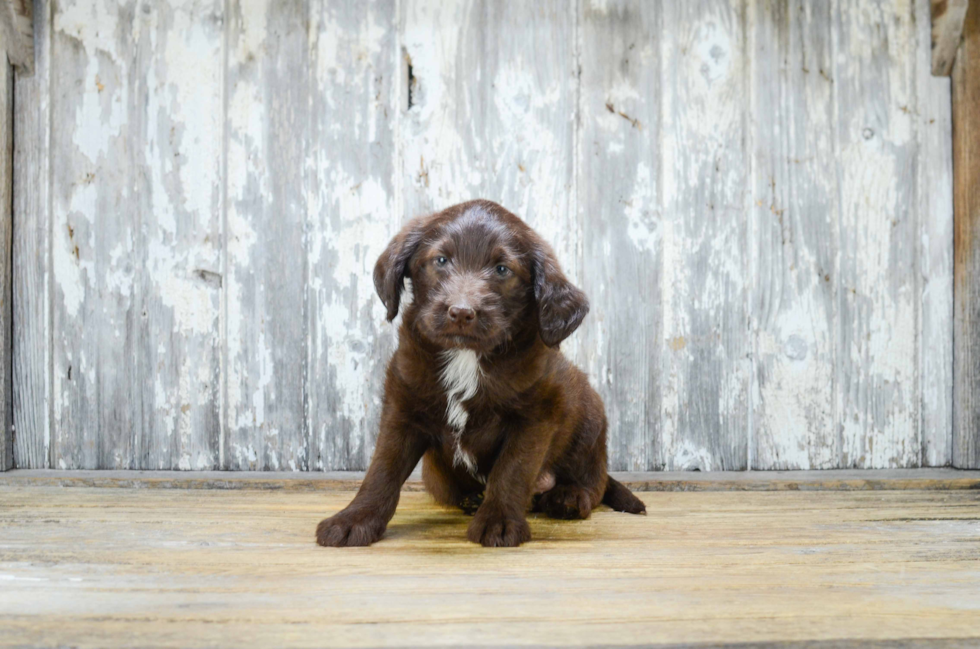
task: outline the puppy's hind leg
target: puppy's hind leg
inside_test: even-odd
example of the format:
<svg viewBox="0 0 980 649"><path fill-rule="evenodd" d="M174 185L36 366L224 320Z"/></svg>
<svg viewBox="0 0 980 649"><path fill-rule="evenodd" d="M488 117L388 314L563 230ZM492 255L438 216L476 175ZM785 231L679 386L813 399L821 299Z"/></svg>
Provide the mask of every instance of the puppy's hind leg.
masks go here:
<svg viewBox="0 0 980 649"><path fill-rule="evenodd" d="M570 520L588 518L595 507L600 503L605 487L605 473L603 465L584 468L574 479L569 475L560 476L556 482L553 476L550 481L551 487L539 496L535 506L535 511L540 511L552 518ZM547 486L546 482L541 486Z"/></svg>
<svg viewBox="0 0 980 649"><path fill-rule="evenodd" d="M641 501L625 486L609 476L602 502L612 508L613 510L635 514L646 514L645 504Z"/></svg>
<svg viewBox="0 0 980 649"><path fill-rule="evenodd" d="M598 504L594 491L575 484L559 484L542 494L537 502L535 509L544 513L551 518L568 520L587 519L595 505Z"/></svg>
<svg viewBox="0 0 980 649"><path fill-rule="evenodd" d="M560 485L541 495L536 508L554 519L586 519L592 510L598 503L596 492L577 485ZM646 514L645 504L624 485L613 478L608 476L601 502L616 511L634 514Z"/></svg>
<svg viewBox="0 0 980 649"><path fill-rule="evenodd" d="M430 449L423 457L422 477L427 492L439 503L445 506L462 509L466 514L473 515L482 500L482 490L464 489L457 480L452 470L438 455L436 451Z"/></svg>
<svg viewBox="0 0 980 649"><path fill-rule="evenodd" d="M570 455L556 472L556 485L539 496L536 508L552 518L570 520L588 518L594 508L598 506L606 489L606 455L603 427L592 448L572 447ZM579 439L589 439L588 435L579 435Z"/></svg>

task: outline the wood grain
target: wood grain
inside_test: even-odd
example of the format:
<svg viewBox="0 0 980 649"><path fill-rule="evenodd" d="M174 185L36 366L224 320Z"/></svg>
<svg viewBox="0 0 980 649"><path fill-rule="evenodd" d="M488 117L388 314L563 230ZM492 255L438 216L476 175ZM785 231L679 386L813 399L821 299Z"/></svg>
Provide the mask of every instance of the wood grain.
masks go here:
<svg viewBox="0 0 980 649"><path fill-rule="evenodd" d="M663 173L663 295L662 432L663 465L667 469L731 470L748 468L750 347L748 343L746 221L749 154L743 135L747 126L747 55L744 5L721 0L700 0L693 2L663 4L661 156L669 162Z"/></svg>
<svg viewBox="0 0 980 649"><path fill-rule="evenodd" d="M19 487L0 487L0 522L5 545L0 560L0 645L132 646L135 637L155 646L258 645L323 646L471 646L476 644L545 646L672 645L824 641L826 646L918 646L916 638L979 640L976 527L980 506L975 492L771 493L641 493L651 515L639 517L598 510L589 521L568 522L531 518L532 542L515 550L484 549L464 541L468 517L434 507L424 494L406 493L383 541L370 548L326 550L313 545L311 532L318 520L348 503L351 492L307 493Z"/></svg>
<svg viewBox="0 0 980 649"><path fill-rule="evenodd" d="M50 51L51 5L47 0L38 0L34 3L36 42L36 70L32 76L17 75L16 84L14 171L13 294L13 419L16 432L15 453L17 467L25 468L47 468L50 458L52 365L51 293L52 271L51 265L50 154Z"/></svg>
<svg viewBox="0 0 980 649"><path fill-rule="evenodd" d="M385 367L393 349L395 328L385 322L385 309L376 296L372 280L373 264L402 223L396 204L396 133L405 93L394 0L315 3L311 23L312 140L308 154L311 168L308 204L308 234L309 276L307 281L309 376L308 392L309 468L323 470L366 468L371 458L378 425Z"/></svg>
<svg viewBox="0 0 980 649"><path fill-rule="evenodd" d="M834 397L836 385L834 370L837 318L835 280L839 220L833 134L835 119L831 4L793 0L776 0L751 3L752 114L752 202L749 213L750 259L749 263L751 332L755 367L752 389L752 469L832 468L838 466L840 452L835 425Z"/></svg>
<svg viewBox="0 0 980 649"><path fill-rule="evenodd" d="M953 317L953 221L949 217L953 208L952 125L951 88L950 79L932 77L926 50L930 47L928 3L918 2L914 5L917 42L915 65L917 108L913 115L918 147L916 158L919 242L918 329L919 416L921 466L949 466L952 460L953 413Z"/></svg>
<svg viewBox="0 0 980 649"><path fill-rule="evenodd" d="M581 19L579 121L577 179L577 203L583 231L584 268L582 288L590 298L591 313L584 323L581 336L587 362L586 369L604 399L610 431L609 442L610 467L616 470L650 470L662 468L661 429L661 341L662 213L661 160L656 148L661 134L660 46L662 10L659 3L624 1L597 6L585 2Z"/></svg>
<svg viewBox="0 0 980 649"><path fill-rule="evenodd" d="M140 179L129 143L138 134L142 117L140 95L146 80L135 73L142 69L139 61L149 53L134 37L138 28L132 8L89 0L60 3L52 18L50 88L72 88L75 92L51 92L50 111L51 196L53 336L52 349L53 377L52 466L60 468L132 468L135 463L133 438L142 424L140 374L136 364L139 325L137 240Z"/></svg>
<svg viewBox="0 0 980 649"><path fill-rule="evenodd" d="M136 154L142 182L138 208L140 228L134 245L141 270L136 290L139 315L137 358L142 408L134 454L136 467L152 469L217 469L219 459L221 366L220 303L222 281L223 73L223 3L217 0L205 2L157 2L137 10L139 43L147 49L137 76L147 78L139 99L142 124L130 143Z"/></svg>
<svg viewBox="0 0 980 649"><path fill-rule="evenodd" d="M228 17L227 122L226 199L224 299L225 389L225 421L221 466L226 469L308 469L309 443L306 412L307 390L307 295L308 257L305 246L309 195L308 174L311 141L309 29L310 4L306 2L281 2L257 0L231 4Z"/></svg>
<svg viewBox="0 0 980 649"><path fill-rule="evenodd" d="M898 53L916 51L912 6L890 2L857 4L844 2L835 14L837 36L833 77L837 104L837 162L840 186L839 268L836 277L840 325L837 352L837 416L840 433L840 467L898 467L918 465L920 456L917 345L918 217L915 190L915 68L913 58Z"/></svg>
<svg viewBox="0 0 980 649"><path fill-rule="evenodd" d="M33 0L3 0L0 4L0 39L3 43L0 51L5 51L10 64L17 67L22 74L33 74L35 62L33 35Z"/></svg>
<svg viewBox="0 0 980 649"><path fill-rule="evenodd" d="M980 2L973 2L968 12L964 29L964 41L953 72L953 126L955 242L954 261L954 337L953 440L952 461L954 466L964 468L980 468L980 284L977 280L980 275Z"/></svg>
<svg viewBox="0 0 980 649"><path fill-rule="evenodd" d="M965 16L970 0L931 0L931 41L932 45L931 58L932 62L931 69L932 74L938 76L947 76L951 74L961 40Z"/></svg>
<svg viewBox="0 0 980 649"><path fill-rule="evenodd" d="M12 401L12 272L12 236L13 222L12 218L13 164L13 141L14 72L0 47L0 472L13 468L14 452Z"/></svg>

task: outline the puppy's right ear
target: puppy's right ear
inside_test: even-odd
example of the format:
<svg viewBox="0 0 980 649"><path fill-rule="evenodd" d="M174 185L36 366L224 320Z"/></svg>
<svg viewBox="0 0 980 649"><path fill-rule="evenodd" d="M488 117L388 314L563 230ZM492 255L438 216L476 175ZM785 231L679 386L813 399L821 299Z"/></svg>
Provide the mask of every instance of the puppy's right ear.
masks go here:
<svg viewBox="0 0 980 649"><path fill-rule="evenodd" d="M391 321L396 317L399 307L401 294L404 287L404 280L408 273L408 264L422 241L424 233L424 219L416 218L409 222L391 241L376 263L373 275L375 287L378 294L387 310L387 320Z"/></svg>

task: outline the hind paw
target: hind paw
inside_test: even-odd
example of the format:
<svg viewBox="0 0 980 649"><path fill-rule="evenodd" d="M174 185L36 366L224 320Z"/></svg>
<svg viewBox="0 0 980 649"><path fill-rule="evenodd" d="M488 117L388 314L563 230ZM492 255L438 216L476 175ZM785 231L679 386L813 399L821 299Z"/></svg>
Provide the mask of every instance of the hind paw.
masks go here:
<svg viewBox="0 0 980 649"><path fill-rule="evenodd" d="M482 493L472 495L468 495L464 497L459 501L458 505L466 515L474 515L484 500L484 494Z"/></svg>
<svg viewBox="0 0 980 649"><path fill-rule="evenodd" d="M577 486L559 485L542 494L537 504L537 508L552 518L569 520L574 519L587 519L591 513L592 503L590 494L583 488Z"/></svg>

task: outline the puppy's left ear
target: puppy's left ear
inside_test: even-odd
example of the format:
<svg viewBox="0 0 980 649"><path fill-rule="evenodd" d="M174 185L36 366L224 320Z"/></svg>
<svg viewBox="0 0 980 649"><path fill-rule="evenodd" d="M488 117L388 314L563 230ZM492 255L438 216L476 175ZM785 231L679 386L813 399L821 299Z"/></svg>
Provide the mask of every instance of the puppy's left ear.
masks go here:
<svg viewBox="0 0 980 649"><path fill-rule="evenodd" d="M532 253L533 267L533 284L534 294L537 305L541 341L551 347L556 347L577 329L589 311L589 304L586 295L568 280L562 271L553 252L544 241L536 243Z"/></svg>
<svg viewBox="0 0 980 649"><path fill-rule="evenodd" d="M378 294L387 310L387 321L393 320L398 313L401 295L404 288L404 280L408 273L409 262L421 243L424 235L424 219L420 217L412 220L394 237L377 261L373 273L374 283Z"/></svg>

